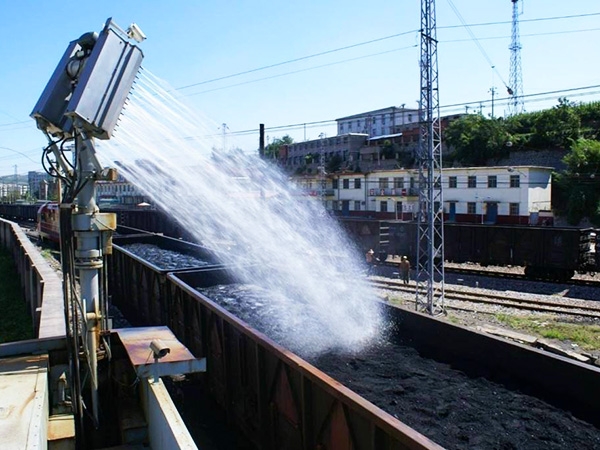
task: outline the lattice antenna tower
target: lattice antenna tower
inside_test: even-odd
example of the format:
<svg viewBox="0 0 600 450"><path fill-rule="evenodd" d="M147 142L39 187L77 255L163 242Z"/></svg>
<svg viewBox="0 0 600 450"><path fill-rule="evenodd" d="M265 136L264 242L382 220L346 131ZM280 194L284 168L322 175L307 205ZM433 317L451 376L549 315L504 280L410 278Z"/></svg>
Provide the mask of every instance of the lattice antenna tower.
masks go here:
<svg viewBox="0 0 600 450"><path fill-rule="evenodd" d="M510 49L511 53L510 72L510 76L508 92L511 97L509 105L509 114L513 115L522 113L524 108L523 99L522 71L521 68L521 48L519 28L519 17L518 0L511 0L512 4L512 33Z"/></svg>
<svg viewBox="0 0 600 450"><path fill-rule="evenodd" d="M416 291L416 308L432 315L445 313L444 295L443 210L441 144L441 133L439 115L439 99L435 0L421 0L421 57L420 66L421 76L420 91L420 135L418 155L419 173L419 195Z"/></svg>

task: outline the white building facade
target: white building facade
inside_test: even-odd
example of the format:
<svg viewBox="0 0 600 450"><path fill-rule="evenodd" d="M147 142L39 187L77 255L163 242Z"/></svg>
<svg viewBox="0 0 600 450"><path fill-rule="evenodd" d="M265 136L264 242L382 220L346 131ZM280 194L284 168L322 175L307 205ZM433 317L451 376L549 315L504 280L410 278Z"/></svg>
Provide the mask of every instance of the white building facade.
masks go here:
<svg viewBox="0 0 600 450"><path fill-rule="evenodd" d="M531 166L501 167L448 168L442 170L444 220L454 222L520 224L537 224L548 216L551 209L551 180L552 168ZM294 181L306 196L322 201L328 210L340 215L395 220L414 220L418 211L418 169L398 169L377 171L366 173L344 173L326 176L320 175L293 177Z"/></svg>

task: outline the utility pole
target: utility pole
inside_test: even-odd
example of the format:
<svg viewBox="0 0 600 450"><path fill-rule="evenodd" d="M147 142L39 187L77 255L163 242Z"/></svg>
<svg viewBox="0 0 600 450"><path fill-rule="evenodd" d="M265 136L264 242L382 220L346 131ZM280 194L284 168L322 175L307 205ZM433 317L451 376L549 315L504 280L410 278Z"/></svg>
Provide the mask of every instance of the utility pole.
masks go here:
<svg viewBox="0 0 600 450"><path fill-rule="evenodd" d="M222 126L222 138L223 144L222 142L223 149L223 153L225 153L227 149L227 135L226 137L227 130L228 128L226 123L223 123Z"/></svg>
<svg viewBox="0 0 600 450"><path fill-rule="evenodd" d="M496 89L493 85L490 89L491 97L491 119L494 119L494 106Z"/></svg>
<svg viewBox="0 0 600 450"><path fill-rule="evenodd" d="M519 23L518 0L511 0L512 4L512 29L511 44L509 48L511 52L510 71L510 78L509 82L508 93L511 97L509 104L509 115L519 114L523 112L523 91L521 65L521 48L519 29Z"/></svg>
<svg viewBox="0 0 600 450"><path fill-rule="evenodd" d="M13 192L14 192L14 201L15 203L18 198L19 194L18 181L18 166L16 165L14 165L14 182L15 184Z"/></svg>
<svg viewBox="0 0 600 450"><path fill-rule="evenodd" d="M421 92L420 105L420 136L418 153L419 169L419 196L416 289L416 309L435 315L445 313L444 298L443 205L442 187L441 134L439 115L439 97L435 0L421 0L421 58L420 65L421 79L420 88Z"/></svg>
<svg viewBox="0 0 600 450"><path fill-rule="evenodd" d="M265 125L263 124L259 124L259 155L261 159L264 158L265 144L265 135L264 133L265 129Z"/></svg>

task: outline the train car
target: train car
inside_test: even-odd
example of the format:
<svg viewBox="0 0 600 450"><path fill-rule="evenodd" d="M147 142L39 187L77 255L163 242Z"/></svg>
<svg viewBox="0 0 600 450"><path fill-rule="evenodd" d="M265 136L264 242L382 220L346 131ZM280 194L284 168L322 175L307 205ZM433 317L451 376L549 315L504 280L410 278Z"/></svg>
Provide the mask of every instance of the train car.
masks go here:
<svg viewBox="0 0 600 450"><path fill-rule="evenodd" d="M575 273L595 272L594 230L590 228L582 229L576 228L484 225L472 224L446 224L444 228L445 248L445 259L452 262L475 262L482 265L515 266L524 266L526 276L531 278L564 281L572 278Z"/></svg>
<svg viewBox="0 0 600 450"><path fill-rule="evenodd" d="M40 206L37 212L37 231L40 239L47 240L58 243L60 240L59 206L57 202L48 202Z"/></svg>
<svg viewBox="0 0 600 450"><path fill-rule="evenodd" d="M510 226L457 223L445 223L444 228L444 256L447 261L459 263L470 262L483 265L512 266L523 266L525 275L532 279L544 279L558 281L565 281L572 278L575 273L594 273L598 271L595 244L596 230L589 228L584 229L559 227ZM381 245L389 254L404 255L416 261L417 245L417 227L415 222L386 222L387 226L381 226L381 230L388 230L381 237Z"/></svg>
<svg viewBox="0 0 600 450"><path fill-rule="evenodd" d="M0 205L0 216L8 220L28 222L36 222L37 218L37 212L41 203L32 204L20 203L4 203Z"/></svg>
<svg viewBox="0 0 600 450"><path fill-rule="evenodd" d="M594 247L597 231L591 228L575 228L539 226L521 226L454 223L444 223L444 247L445 259L450 262L471 262L483 265L514 266L524 266L525 275L533 279L543 279L565 281L573 277L575 273L594 273L600 270ZM415 262L417 250L417 222L389 221L352 218L341 219L341 223L359 248L366 250L371 248L375 249L379 258L384 261L388 254L405 255ZM114 210L119 225L191 240L185 230L160 210ZM58 241L58 206L50 201L39 208L38 217L40 235L49 240Z"/></svg>
<svg viewBox="0 0 600 450"><path fill-rule="evenodd" d="M404 389L396 389L395 377L397 370L386 371L385 366L369 364L365 370L376 370L392 388L384 392L386 400L381 400L381 380L361 392L361 383L347 382L341 375L346 371L354 376L366 360L358 353L342 359L333 352L314 361L309 361L277 343L253 323L233 313L201 290L212 287L220 289L239 282L234 272L220 268L187 270L153 276L140 270L140 264L148 271L157 269L115 246L115 251L109 260L109 288L114 304L142 326L153 324L167 325L194 355L206 357L209 370L200 377L190 377L186 383L190 390L181 392L179 398L191 404L206 401L200 394L210 395L211 412L237 429L259 449L303 448L418 449L438 448L444 444L444 422L450 423L462 443L466 442L464 428L471 425L473 414L460 417L435 417L436 407L425 408L416 396L402 407L423 413L422 425L429 436L424 435L400 421L401 415L393 414L394 394L407 398ZM597 427L600 421L598 398L600 372L597 368L481 333L405 309L382 304L382 312L388 318L391 330L389 344L410 347L412 353L429 365L440 363L473 378L494 382L491 389L495 398L499 389L507 388L542 400L553 408L558 408ZM484 418L497 412L492 400ZM498 443L498 434L492 431L489 435L490 442ZM475 436L479 445L487 434L482 431ZM331 359L330 370L322 369L322 363ZM372 392L380 397L379 403L373 403ZM403 362L411 367L408 353ZM531 426L527 431L529 439L533 430ZM418 379L425 372L417 370ZM117 259L120 266L111 267ZM135 274L137 282L130 283ZM546 418L543 411L537 416ZM545 430L543 418L539 422Z"/></svg>

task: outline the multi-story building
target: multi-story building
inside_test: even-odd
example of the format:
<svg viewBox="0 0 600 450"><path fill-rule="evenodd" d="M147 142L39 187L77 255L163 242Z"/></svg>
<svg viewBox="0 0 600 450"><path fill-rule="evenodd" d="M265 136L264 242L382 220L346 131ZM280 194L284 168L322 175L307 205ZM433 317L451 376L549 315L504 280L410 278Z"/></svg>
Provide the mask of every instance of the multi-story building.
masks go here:
<svg viewBox="0 0 600 450"><path fill-rule="evenodd" d="M457 222L518 224L539 223L540 212L551 211L551 176L552 168L529 166L507 167L493 167L448 168L442 170L442 177L445 220ZM418 171L414 169L399 169L395 170L378 170L367 173L350 173L305 175L292 178L308 197L322 200L329 211L344 216L359 216L393 220L414 220L418 211Z"/></svg>
<svg viewBox="0 0 600 450"><path fill-rule="evenodd" d="M24 184L14 183L0 183L0 201L14 202L18 200L23 198L28 192L28 186Z"/></svg>
<svg viewBox="0 0 600 450"><path fill-rule="evenodd" d="M49 197L49 186L54 184L54 180L49 174L45 172L33 171L28 171L28 186L30 194L34 197L41 200L47 200Z"/></svg>
<svg viewBox="0 0 600 450"><path fill-rule="evenodd" d="M278 159L279 163L289 172L298 174L303 173L309 174L318 172L321 165L325 168L335 157L340 163L340 169L347 169L351 167L358 161L360 154L360 150L366 143L367 135L350 133L343 135L331 137L324 137L314 140L282 146L280 150Z"/></svg>
<svg viewBox="0 0 600 450"><path fill-rule="evenodd" d="M367 134L369 138L400 133L405 128L411 126L418 126L419 120L419 110L402 107L397 107L393 106L385 108L353 115L336 119L338 135L353 133Z"/></svg>
<svg viewBox="0 0 600 450"><path fill-rule="evenodd" d="M97 181L96 200L99 205L112 206L128 205L128 206L141 204L148 201L148 199L136 186L129 182L119 175L117 181Z"/></svg>
<svg viewBox="0 0 600 450"><path fill-rule="evenodd" d="M362 172L415 166L420 135L419 110L401 107L391 107L358 114L338 119L338 135L333 137L322 137L318 139L281 146L277 161L287 172L298 174L304 173L308 174L315 173L322 164L325 168L335 158L337 165L336 171L345 171ZM462 115L453 115L440 118L440 127L442 131L454 120ZM447 149L443 144L442 153Z"/></svg>

